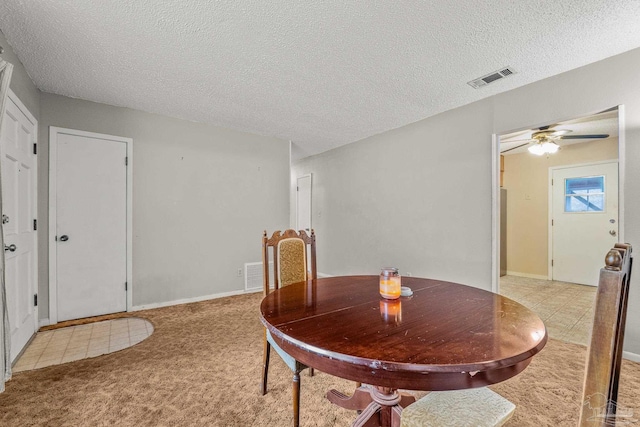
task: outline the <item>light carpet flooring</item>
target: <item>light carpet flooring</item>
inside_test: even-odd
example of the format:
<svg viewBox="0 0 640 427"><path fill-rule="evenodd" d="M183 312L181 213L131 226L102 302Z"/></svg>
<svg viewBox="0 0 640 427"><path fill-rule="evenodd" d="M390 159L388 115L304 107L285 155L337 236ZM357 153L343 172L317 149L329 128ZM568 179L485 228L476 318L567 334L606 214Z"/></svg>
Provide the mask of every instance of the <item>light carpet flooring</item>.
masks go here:
<svg viewBox="0 0 640 427"><path fill-rule="evenodd" d="M147 318L154 326L154 333L141 343L117 352L64 364L16 373L6 385L6 391L0 394L0 426L20 427L79 426L158 427L189 426L235 427L288 426L292 424L291 397L291 372L279 357L273 355L269 373L269 391L264 397L259 394L264 328L259 319L260 294L250 294L137 312L136 316ZM514 427L575 426L580 408L585 355L585 346L558 341L552 338L524 372L491 388L515 404L517 409L508 425ZM327 390L335 388L345 393L353 392L354 383L316 371L314 378L304 373L301 382L301 427L330 427L349 426L357 413L333 406L325 397ZM619 405L634 412L636 425L640 416L640 364L623 360Z"/></svg>
<svg viewBox="0 0 640 427"><path fill-rule="evenodd" d="M121 350L138 343L147 338L153 331L153 327L148 321L138 318L123 318L39 332L13 366L13 372L19 372L93 357ZM590 334L596 288L587 286L561 282L511 276L503 276L500 280L500 293L523 304L537 313L545 323L550 337L561 340L586 345Z"/></svg>
<svg viewBox="0 0 640 427"><path fill-rule="evenodd" d="M586 345L590 336L593 319L593 309L597 287L562 282L510 276L502 276L500 280L500 293L520 303L534 311L543 321L551 338Z"/></svg>
<svg viewBox="0 0 640 427"><path fill-rule="evenodd" d="M14 373L80 360L118 351L134 345L148 338L153 332L153 325L145 319L131 317L97 322L38 332L36 336L28 346L12 368Z"/></svg>

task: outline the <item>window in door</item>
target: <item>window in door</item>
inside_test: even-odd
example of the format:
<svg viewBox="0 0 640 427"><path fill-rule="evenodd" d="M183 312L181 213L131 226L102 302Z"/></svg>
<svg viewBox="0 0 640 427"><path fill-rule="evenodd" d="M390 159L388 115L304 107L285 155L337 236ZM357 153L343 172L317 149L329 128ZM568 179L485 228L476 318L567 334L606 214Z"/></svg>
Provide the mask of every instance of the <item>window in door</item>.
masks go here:
<svg viewBox="0 0 640 427"><path fill-rule="evenodd" d="M588 177L569 178L565 179L565 207L564 211L567 213L588 212L603 212L605 204L605 187L604 176L592 176Z"/></svg>

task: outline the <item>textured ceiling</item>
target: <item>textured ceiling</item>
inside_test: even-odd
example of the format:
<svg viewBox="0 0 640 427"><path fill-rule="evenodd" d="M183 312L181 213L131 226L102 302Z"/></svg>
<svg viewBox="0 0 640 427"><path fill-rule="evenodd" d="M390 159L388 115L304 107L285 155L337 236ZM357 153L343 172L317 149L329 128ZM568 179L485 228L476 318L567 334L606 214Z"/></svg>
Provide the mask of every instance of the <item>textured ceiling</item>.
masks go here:
<svg viewBox="0 0 640 427"><path fill-rule="evenodd" d="M314 154L419 120L494 94L536 81L640 46L640 0L500 0L376 1L202 0L39 0L1 0L0 5L0 27L37 86L43 91L293 140L295 158ZM519 73L477 91L466 82L508 65Z"/></svg>

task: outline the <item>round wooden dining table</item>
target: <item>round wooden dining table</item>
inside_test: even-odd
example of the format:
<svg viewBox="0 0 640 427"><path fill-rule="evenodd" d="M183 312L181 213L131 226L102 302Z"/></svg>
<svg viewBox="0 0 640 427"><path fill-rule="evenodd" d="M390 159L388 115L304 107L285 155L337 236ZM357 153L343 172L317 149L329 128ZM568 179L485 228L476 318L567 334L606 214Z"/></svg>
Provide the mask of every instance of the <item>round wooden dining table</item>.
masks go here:
<svg viewBox="0 0 640 427"><path fill-rule="evenodd" d="M522 372L547 342L547 334L543 322L533 311L508 298L480 289L450 282L403 276L402 285L412 288L413 296L388 301L379 295L379 276L339 276L301 282L277 290L267 295L261 303L261 319L281 348L302 363L326 373L365 384L350 397L334 390L327 392L329 400L343 407L362 411L352 425L356 426L375 425L384 426L399 425L401 409L415 400L412 396L399 394L398 389L435 391L462 389L486 386L506 380Z"/></svg>

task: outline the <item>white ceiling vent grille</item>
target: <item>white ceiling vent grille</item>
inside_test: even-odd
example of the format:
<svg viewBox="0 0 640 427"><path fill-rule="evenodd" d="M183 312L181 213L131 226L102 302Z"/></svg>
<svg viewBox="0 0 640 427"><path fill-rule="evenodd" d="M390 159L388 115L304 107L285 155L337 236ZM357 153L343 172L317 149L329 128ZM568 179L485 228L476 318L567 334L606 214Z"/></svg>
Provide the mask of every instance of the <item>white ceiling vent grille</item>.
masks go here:
<svg viewBox="0 0 640 427"><path fill-rule="evenodd" d="M263 289L263 266L262 262L257 262L253 263L244 263L245 273L244 275L245 279L245 291L250 292L259 291ZM273 273L273 262L269 262L269 270L272 275Z"/></svg>
<svg viewBox="0 0 640 427"><path fill-rule="evenodd" d="M478 89L496 81L504 78L516 73L514 69L510 67L505 67L501 69L469 82L467 83L471 86L476 89Z"/></svg>

